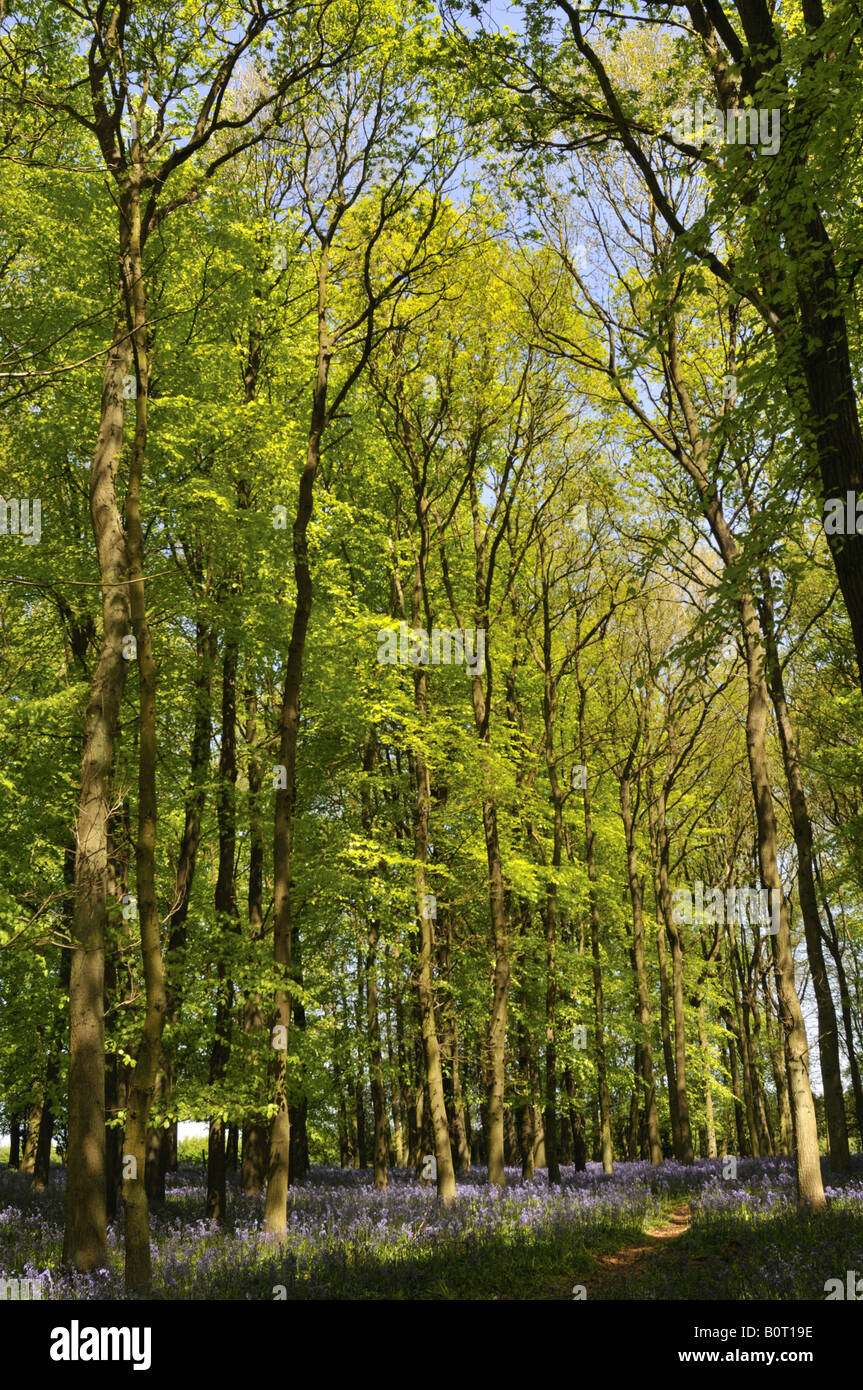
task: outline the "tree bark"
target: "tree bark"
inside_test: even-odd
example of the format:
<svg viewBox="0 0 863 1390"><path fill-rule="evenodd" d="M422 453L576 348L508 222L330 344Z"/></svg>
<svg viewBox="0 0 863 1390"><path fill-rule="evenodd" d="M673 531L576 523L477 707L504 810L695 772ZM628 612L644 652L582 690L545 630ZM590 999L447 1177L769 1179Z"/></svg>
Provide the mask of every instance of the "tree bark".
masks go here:
<svg viewBox="0 0 863 1390"><path fill-rule="evenodd" d="M133 201L128 191L121 196L119 218L121 254L120 299L112 344L104 365L99 430L90 470L90 513L102 587L102 644L85 713L81 784L76 833L73 941L69 989L69 1078L66 1206L63 1261L86 1273L104 1264L106 1256L104 980L109 811L111 803L111 778L118 716L128 669L122 645L130 630L129 592L126 585L126 546L116 487L124 424L124 385L132 360L132 346L127 327L124 287L134 272L130 238L134 215Z"/></svg>
<svg viewBox="0 0 863 1390"><path fill-rule="evenodd" d="M808 1039L795 981L789 914L778 869L776 820L767 747L768 694L762 661L762 636L754 601L748 588L740 583L736 597L745 658L748 695L746 721L747 753L757 826L758 856L762 884L779 904L779 928L771 943L788 1070L795 1143L798 1202L817 1209L826 1205L820 1167L816 1116L808 1075ZM685 418L692 454L681 453L680 458L699 491L704 515L710 526L726 567L740 565L740 551L728 526L715 487L709 482L706 467L706 447L680 368L675 323L669 323L667 362L669 375Z"/></svg>
<svg viewBox="0 0 863 1390"><path fill-rule="evenodd" d="M626 846L628 880L633 913L633 959L636 977L639 1033L639 1072L644 1086L643 1105L651 1165L656 1166L662 1162L651 1039L652 1025L646 963L645 940L643 913L643 882L639 875L631 800L630 776L627 769L619 784L621 810Z"/></svg>
<svg viewBox="0 0 863 1390"><path fill-rule="evenodd" d="M812 828L800 765L797 738L788 707L775 631L772 586L766 572L762 571L763 601L759 604L761 624L764 633L768 686L776 719L788 787L792 825L797 853L797 882L809 964L817 1006L819 1054L829 1141L831 1170L838 1173L850 1170L850 1154L844 1100L837 1017L822 947L822 934L814 877Z"/></svg>
<svg viewBox="0 0 863 1390"><path fill-rule="evenodd" d="M264 1227L271 1236L281 1236L286 1231L290 1133L287 1064L292 1008L292 914L291 881L300 692L306 639L312 606L313 588L309 562L307 532L313 509L314 487L320 461L321 444L327 423L326 401L332 349L327 324L328 248L323 247L319 263L317 288L318 342L315 379L306 461L299 483L297 506L292 533L296 597L283 690L280 725L279 765L284 769L284 784L276 788L274 827L274 960L282 980L276 991L274 1025L279 1027L280 1048L274 1050L272 1100L276 1108L270 1132L268 1177Z"/></svg>
<svg viewBox="0 0 863 1390"><path fill-rule="evenodd" d="M600 947L600 917L591 797L589 778L585 776L582 794L585 826L585 856L589 883L591 948L594 1002L594 1034L599 1115L599 1144L604 1173L613 1173L613 1136L611 1102L607 1079L605 1047L603 986ZM586 689L582 681L580 655L576 654L576 678L579 694L578 721L580 755L582 766L587 766L586 709Z"/></svg>
<svg viewBox="0 0 863 1390"><path fill-rule="evenodd" d="M137 382L135 426L125 507L131 620L137 644L139 680L139 742L138 825L135 850L137 895L145 992L144 1020L129 1091L124 1145L125 1287L130 1296L148 1297L151 1285L151 1262L148 1206L145 1182L146 1144L150 1107L161 1057L161 1040L167 1009L155 876L157 802L156 795L156 666L153 654L145 598L143 531L140 513L140 498L147 439L149 375L150 369L143 277L140 201L134 198L131 208L127 293L134 326L133 341Z"/></svg>
<svg viewBox="0 0 863 1390"><path fill-rule="evenodd" d="M212 1089L217 1087L224 1077L230 1054L234 996L234 987L225 958L227 942L239 929L235 882L237 749L236 736L236 698L238 643L234 635L226 635L222 666L221 730L217 792L218 862L214 901L217 942L216 949L217 993L213 1039L210 1052L209 1082ZM224 1224L226 1217L226 1132L224 1115L218 1110L209 1120L206 1216L216 1224Z"/></svg>
<svg viewBox="0 0 863 1390"><path fill-rule="evenodd" d="M366 1024L369 1043L370 1075L374 1127L373 1150L374 1183L377 1189L385 1189L388 1182L388 1143L387 1114L378 1001L377 958L380 930L376 908L372 905L368 922L366 940L367 948L365 966L367 1018ZM361 818L366 839L371 839L374 819L369 779L373 776L377 760L375 742L371 730L366 730L363 749L363 779L361 785Z"/></svg>

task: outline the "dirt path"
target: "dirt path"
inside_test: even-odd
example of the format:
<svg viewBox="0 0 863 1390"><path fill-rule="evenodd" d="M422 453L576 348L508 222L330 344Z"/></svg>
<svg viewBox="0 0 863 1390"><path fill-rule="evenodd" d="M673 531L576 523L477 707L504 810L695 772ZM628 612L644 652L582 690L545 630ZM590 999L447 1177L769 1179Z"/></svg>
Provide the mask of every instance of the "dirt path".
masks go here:
<svg viewBox="0 0 863 1390"><path fill-rule="evenodd" d="M675 1255L673 1242L688 1230L690 1225L690 1212L687 1203L681 1202L676 1205L667 1224L656 1230L646 1232L642 1243L596 1256L593 1269L583 1280L586 1291L587 1300L625 1297L624 1286L633 1283L643 1270L647 1262L656 1259L666 1259ZM559 1276L553 1283L544 1297L549 1300L572 1300L574 1280Z"/></svg>

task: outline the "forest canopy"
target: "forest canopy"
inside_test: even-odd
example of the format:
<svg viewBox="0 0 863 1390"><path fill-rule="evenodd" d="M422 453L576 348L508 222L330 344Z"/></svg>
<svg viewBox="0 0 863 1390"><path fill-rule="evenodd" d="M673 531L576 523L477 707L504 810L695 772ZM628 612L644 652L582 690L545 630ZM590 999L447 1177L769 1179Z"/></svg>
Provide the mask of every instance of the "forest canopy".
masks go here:
<svg viewBox="0 0 863 1390"><path fill-rule="evenodd" d="M861 42L859 12L847 1L692 0L615 6L431 4L424 0L289 0L285 3L0 3L0 1122L14 1166L45 1192L55 1153L65 1166L63 1265L84 1274L105 1265L110 1221L123 1218L126 1290L153 1288L150 1225L178 1163L178 1123L208 1125L206 1188L199 1215L223 1227L231 1201L260 1199L265 1234L284 1240L294 1191L317 1166L366 1169L381 1192L407 1170L453 1208L475 1168L492 1189L599 1165L790 1158L796 1206L818 1213L863 1148L863 443L860 432Z"/></svg>

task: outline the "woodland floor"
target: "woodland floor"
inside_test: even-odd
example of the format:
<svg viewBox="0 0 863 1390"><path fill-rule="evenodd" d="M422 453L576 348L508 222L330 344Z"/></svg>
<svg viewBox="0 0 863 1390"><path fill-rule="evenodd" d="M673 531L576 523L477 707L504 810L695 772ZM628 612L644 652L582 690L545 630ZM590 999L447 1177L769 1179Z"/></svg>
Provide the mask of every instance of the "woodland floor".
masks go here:
<svg viewBox="0 0 863 1390"><path fill-rule="evenodd" d="M657 1228L645 1230L643 1241L596 1255L589 1277L591 1298L604 1300L634 1297L632 1290L636 1282L641 1282L649 1262L666 1261L666 1272L689 1262L697 1263L708 1259L707 1254L691 1255L675 1246L675 1241L691 1229L691 1215L688 1203L682 1202L675 1205L668 1220ZM550 1283L545 1299L568 1300L575 1296L566 1279L561 1278Z"/></svg>
<svg viewBox="0 0 863 1390"><path fill-rule="evenodd" d="M698 1160L694 1165L618 1163L612 1176L592 1162L584 1173L564 1167L561 1187L549 1187L543 1172L524 1184L516 1170L508 1170L505 1190L489 1189L480 1168L460 1178L456 1204L446 1210L412 1172L392 1169L387 1190L375 1191L369 1171L317 1168L290 1193L287 1237L276 1245L262 1233L263 1200L243 1198L232 1178L226 1224L218 1229L202 1217L206 1178L200 1166L184 1165L170 1177L168 1201L151 1212L155 1298L169 1300L575 1300L825 1300L825 1282L863 1268L863 1159L856 1157L850 1174L839 1177L824 1169L828 1209L820 1214L800 1214L794 1206L794 1179L790 1159L740 1159L734 1177L725 1177L723 1160ZM64 1174L55 1167L48 1192L32 1193L26 1176L0 1167L0 1277L43 1277L43 1298L112 1300L123 1297L122 1224L110 1226L106 1267L88 1277L61 1269Z"/></svg>

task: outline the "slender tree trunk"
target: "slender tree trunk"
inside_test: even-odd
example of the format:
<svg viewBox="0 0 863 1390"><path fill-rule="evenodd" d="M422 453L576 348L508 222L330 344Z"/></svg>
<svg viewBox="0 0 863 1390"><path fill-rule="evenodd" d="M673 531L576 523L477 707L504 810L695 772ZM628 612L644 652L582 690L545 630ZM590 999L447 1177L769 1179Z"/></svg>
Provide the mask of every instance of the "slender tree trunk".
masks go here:
<svg viewBox="0 0 863 1390"><path fill-rule="evenodd" d="M370 1078L374 1124L373 1157L374 1180L376 1188L383 1189L388 1185L388 1135L386 1097L385 1092L378 1006L377 969L377 950L379 938L379 924L374 918L369 925L366 964L366 986L367 1028L370 1052Z"/></svg>
<svg viewBox="0 0 863 1390"><path fill-rule="evenodd" d="M768 1046L776 1091L779 1126L779 1152L791 1155L793 1148L793 1132L787 1078L783 1052L775 1030L771 1022L771 1010L767 997L767 982L765 977L764 983L765 993L765 1023Z"/></svg>
<svg viewBox="0 0 863 1390"><path fill-rule="evenodd" d="M20 1165L22 1129L20 1117L16 1112L10 1116L10 1148L8 1166L14 1170L19 1170Z"/></svg>
<svg viewBox="0 0 863 1390"><path fill-rule="evenodd" d="M140 200L132 202L128 294L133 313L137 389L134 437L126 498L126 527L131 621L136 639L139 680L139 745L138 824L135 855L145 1001L144 1019L129 1090L124 1146L125 1286L129 1295L148 1297L151 1285L151 1262L148 1205L145 1183L146 1141L151 1103L161 1056L161 1041L167 1008L155 875L157 801L156 794L156 670L146 609L143 532L140 513L140 498L146 449L149 365L141 249Z"/></svg>
<svg viewBox="0 0 863 1390"><path fill-rule="evenodd" d="M347 1105L341 1057L341 1041L338 1025L337 1004L334 1000L331 1007L333 1021L332 1040L332 1059L333 1079L337 1104L337 1125L339 1142L340 1166L346 1168L353 1166L353 1154L351 1149L348 1122Z"/></svg>
<svg viewBox="0 0 863 1390"><path fill-rule="evenodd" d="M276 790L274 826L274 961L282 979L275 995L275 1021L283 1047L274 1050L272 1102L276 1106L270 1134L268 1179L265 1212L265 1228L271 1236L282 1236L286 1230L290 1132L287 1080L287 1061L292 1009L292 927L291 873L301 681L307 632L312 608L313 588L309 562L307 533L313 510L314 486L320 461L321 444L327 424L326 402L332 346L327 325L328 247L322 248L318 269L317 297L318 319L318 351L306 461L299 483L297 507L292 533L296 596L281 707L279 763L285 774Z"/></svg>
<svg viewBox="0 0 863 1390"><path fill-rule="evenodd" d="M669 840L666 822L666 800L668 781L667 775L657 790L655 813L656 839L659 852L659 908L671 950L671 999L674 1024L674 1080L675 1086L678 1141L677 1159L687 1165L695 1161L689 1113L686 1061L685 993L684 982L684 950L682 938L674 919L669 874ZM673 742L669 757L673 758Z"/></svg>
<svg viewBox="0 0 863 1390"><path fill-rule="evenodd" d="M644 1090L643 1104L649 1149L650 1163L655 1166L662 1162L651 1039L652 1026L647 975L643 913L643 880L639 877L631 799L631 783L628 769L620 780L620 804L626 845L628 882L633 912L633 960L636 976L639 1032L639 1066L636 1073L642 1078Z"/></svg>
<svg viewBox="0 0 863 1390"><path fill-rule="evenodd" d="M746 721L747 754L757 827L758 857L762 884L779 906L778 932L770 937L789 1077L795 1144L798 1202L817 1209L825 1205L819 1154L817 1123L808 1074L808 1041L795 979L788 906L784 896L778 865L776 818L767 745L768 695L763 666L762 636L755 605L749 590L741 584L736 598L745 657L748 695ZM698 488L704 513L727 567L740 566L740 552L724 516L716 488L709 480L706 464L708 446L702 438L696 412L689 397L680 364L675 324L670 322L667 358L669 375L682 410L692 450L691 458L681 453L682 462ZM855 414L854 423L857 454L860 458L860 439ZM857 657L863 659L863 630L861 626ZM858 577L854 583L863 595L863 581ZM858 616L863 620L863 605Z"/></svg>
<svg viewBox="0 0 863 1390"><path fill-rule="evenodd" d="M218 864L214 898L214 908L217 937L216 953L217 987L214 1034L210 1052L209 1084L216 1089L224 1077L230 1054L234 998L234 986L225 957L229 939L238 932L239 925L235 883L237 747L236 738L236 698L238 643L232 634L225 638L222 668L221 730L219 770L217 789ZM209 1129L206 1216L217 1224L224 1224L226 1217L226 1133L224 1115L219 1110L211 1117Z"/></svg>
<svg viewBox="0 0 863 1390"><path fill-rule="evenodd" d="M366 1047L365 1028L366 1017L365 1002L365 984L363 972L363 959L359 932L356 941L356 991L354 1024L356 1043L356 1068L354 1074L354 1101L355 1129L357 1138L356 1153L357 1167L362 1170L368 1166L368 1153L366 1129L364 1059Z"/></svg>
<svg viewBox="0 0 863 1390"><path fill-rule="evenodd" d="M778 870L776 822L766 743L768 702L756 629L756 620L751 601L745 594L740 602L742 626L745 640L749 697L746 722L747 748L758 831L758 852L762 883L779 902L779 930L771 939L781 1020L784 1031L796 1149L798 1198L802 1205L818 1208L826 1205L820 1166L816 1115L810 1087L808 1069L808 1039L795 981L788 907Z"/></svg>
<svg viewBox="0 0 863 1390"><path fill-rule="evenodd" d="M518 1067L519 1085L517 1109L517 1130L521 1158L522 1180L533 1179L535 1172L533 1111L531 1089L529 1040L523 1015L519 1020L517 1029L518 1047Z"/></svg>
<svg viewBox="0 0 863 1390"><path fill-rule="evenodd" d="M182 1001L184 970L187 946L187 921L201 836L201 820L206 794L206 784L210 765L212 669L216 654L216 639L211 627L200 617L196 620L195 663L193 682L194 716L190 753L189 781L185 797L184 828L177 855L174 894L166 924L165 981L167 1003L166 1022L168 1037L163 1048L163 1068L157 1081L162 1109L169 1115L173 1103L175 1068L170 1029L177 1024ZM147 1196L164 1203L166 1174L176 1163L176 1121L147 1132ZM196 580L202 581L200 557L194 563ZM158 1143L158 1160L154 1156Z"/></svg>
<svg viewBox="0 0 863 1390"><path fill-rule="evenodd" d="M398 1068L397 1072L401 1102L401 1113L405 1117L406 1131L406 1167L414 1168L418 1160L418 1137L416 1133L416 1118L415 1107L412 1100L408 1044L405 1033L405 1014L402 989L397 984L395 992L396 1040L397 1046Z"/></svg>
<svg viewBox="0 0 863 1390"><path fill-rule="evenodd" d="M571 1068L567 1066L564 1070L564 1084L569 1102L569 1114L573 1143L573 1162L576 1171L586 1171L587 1151L584 1116L582 1110L576 1105L574 1081Z"/></svg>
<svg viewBox="0 0 863 1390"><path fill-rule="evenodd" d="M390 949L387 947L386 956L387 965L384 971L384 1016L390 1090L390 1099L395 1167L403 1168L406 1164L403 1115L401 1104L400 1068L397 1045L394 1039L394 1029L391 1021L393 1010L390 983Z"/></svg>
<svg viewBox="0 0 863 1390"><path fill-rule="evenodd" d="M459 1061L459 1039L458 1016L452 989L452 915L448 909L439 905L440 945L439 955L441 979L447 992L442 1004L441 1045L445 1065L444 1080L448 1105L448 1118L451 1148L456 1174L464 1174L470 1168L470 1154L465 1121L465 1105Z"/></svg>
<svg viewBox="0 0 863 1390"><path fill-rule="evenodd" d="M26 1137L20 1167L20 1171L32 1178L35 1170L36 1162L36 1156L39 1140L43 1111L42 1087L41 1082L37 1082L33 1089L39 1094L39 1098L29 1107Z"/></svg>
<svg viewBox="0 0 863 1390"><path fill-rule="evenodd" d="M703 1000L699 999L697 1012L699 1045L704 1071L704 1096L707 1157L714 1159L717 1155L717 1144L712 1089L711 1061L705 1024Z"/></svg>
<svg viewBox="0 0 863 1390"><path fill-rule="evenodd" d="M547 1161L543 1115L543 1111L540 1105L535 1103L532 1107L532 1121L534 1137L534 1168L542 1169L547 1167ZM531 1057L531 1072L532 1084L534 1093L538 1093L539 1087L539 1077L534 1059Z"/></svg>
<svg viewBox="0 0 863 1390"><path fill-rule="evenodd" d="M250 683L246 693L247 720L246 727L246 741L249 748L248 782L249 861L248 908L250 935L253 944L263 940L264 928L263 905L264 863L264 840L260 800L262 783L257 697L254 684ZM257 1196L264 1190L268 1163L268 1132L262 1109L250 1111L244 1118L242 1133L241 1186L244 1196ZM259 993L253 990L246 993L243 1005L243 1029L246 1034L257 1035L264 1031L266 1023Z"/></svg>
<svg viewBox="0 0 863 1390"><path fill-rule="evenodd" d="M54 1123L54 1113L51 1104L46 1100L43 1105L36 1152L34 1157L33 1178L32 1186L34 1191L45 1191L49 1185L51 1168L50 1160ZM53 1072L56 1080L56 1065Z"/></svg>
<svg viewBox="0 0 863 1390"><path fill-rule="evenodd" d="M485 1110L484 1134L486 1142L488 1184L505 1187L504 1114L507 1015L511 974L508 911L499 838L497 802L487 789L482 796L482 817L487 863L492 955L492 996L488 1033L487 1096ZM473 526L475 570L475 606L486 642L485 664L487 670L491 660L486 586L488 561L476 474L471 466L468 485ZM489 749L491 710L478 664L471 678L471 696L481 758L485 760Z"/></svg>
<svg viewBox="0 0 863 1390"><path fill-rule="evenodd" d="M415 813L415 885L419 911L421 937L417 979L421 1020L425 1073L429 1094L431 1124L437 1168L437 1191L442 1203L449 1204L456 1199L456 1185L444 1096L440 1049L435 1018L432 966L434 955L434 929L426 875L426 863L428 850L429 782L428 769L423 755L419 753L416 758L417 793ZM424 721L426 668L418 668L414 678L420 682L418 705Z"/></svg>
<svg viewBox="0 0 863 1390"><path fill-rule="evenodd" d="M747 1142L745 1124L746 1110L742 1100L738 1061L739 1036L727 1009L719 1011L726 1031L729 1065L734 1096L734 1119L738 1154L742 1157L749 1154L749 1146Z"/></svg>
<svg viewBox="0 0 863 1390"><path fill-rule="evenodd" d="M656 938L660 988L660 1023L664 1064L666 1076L673 1150L676 1156L680 1151L681 1143L677 1101L678 1094L671 1034L670 986L668 970L666 936L664 925L660 924L657 928ZM655 897L658 910L659 900L658 873L655 885Z"/></svg>
<svg viewBox="0 0 863 1390"><path fill-rule="evenodd" d="M585 854L589 885L591 938L595 1027L594 1031L599 1113L599 1140L603 1169L607 1173L613 1173L613 1139L611 1101L607 1078L605 1048L602 967L600 949L600 916L591 797L589 778L584 777L583 802L585 829ZM576 677L579 693L578 721L580 757L583 766L587 766L586 731L586 690L582 681L579 654L576 658Z"/></svg>
<svg viewBox="0 0 863 1390"><path fill-rule="evenodd" d="M387 1115L378 1002L377 961L380 926L375 908L372 907L367 929L365 970L367 1015L366 1022L369 1045L371 1090L374 1125L373 1158L375 1188L384 1189L388 1182L388 1148ZM363 749L363 779L361 785L361 816L365 837L370 840L373 832L372 790L370 785L377 763L375 741L371 730L366 730Z"/></svg>
<svg viewBox="0 0 863 1390"><path fill-rule="evenodd" d="M492 975L492 1003L489 1030L489 1091L487 1105L488 1182L492 1185L505 1186L503 1127L506 1027L510 979L509 938L506 903L498 833L496 804L492 797L484 796L482 804L482 813L489 877L489 893L494 959Z"/></svg>
<svg viewBox="0 0 863 1390"><path fill-rule="evenodd" d="M740 988L737 977L737 950L732 931L731 935L732 953L731 969L732 995L737 1022L736 1034L739 1046L741 1062L744 1101L752 1154L756 1157L764 1156L765 1148L760 1127L757 1122L754 1098L755 1093L752 1078L749 1024L745 1001L741 1002Z"/></svg>
<svg viewBox="0 0 863 1390"><path fill-rule="evenodd" d="M226 1166L229 1172L236 1173L238 1164L239 1134L239 1128L235 1123L228 1126L226 1145Z"/></svg>
<svg viewBox="0 0 863 1390"><path fill-rule="evenodd" d="M130 196L123 194L118 215L121 241L121 303L103 373L100 426L90 471L90 512L102 587L102 645L85 713L80 800L75 838L75 892L72 929L73 941L69 989L69 1098L68 1103L66 1208L63 1261L86 1273L104 1264L106 1255L104 975L108 853L108 829L115 736L128 667L124 654L124 640L130 633L129 593L126 584L126 542L115 488L123 441L124 385L132 360L132 344L128 333L124 289L130 273L129 236L133 218Z"/></svg>
<svg viewBox="0 0 863 1390"><path fill-rule="evenodd" d="M789 803L797 856L798 889L809 963L817 1007L819 1056L824 1092L825 1113L829 1138L831 1169L836 1173L849 1171L850 1154L844 1101L837 1017L822 947L822 933L814 878L812 829L800 765L797 738L786 699L782 667L776 642L772 589L768 574L762 570L763 601L759 606L764 637L769 689L778 729L789 793Z"/></svg>
<svg viewBox="0 0 863 1390"><path fill-rule="evenodd" d="M289 1186L305 1177L309 1169L307 1124L308 1116L308 1097L306 1091L306 1072L303 1041L306 1027L306 1012L301 996L295 995L292 1001L292 1018L296 1038L299 1065L289 1108L291 1135L289 1151ZM303 971L300 939L295 926L292 931L292 977L299 991L303 985ZM363 1023L361 1013L364 987L358 993L357 1035L360 1036ZM362 981L360 962L360 948L358 943L358 978Z"/></svg>
<svg viewBox="0 0 863 1390"><path fill-rule="evenodd" d="M546 1032L544 1129L548 1179L549 1184L559 1184L561 1179L558 1150L557 1111L557 1094L558 1084L556 1018L558 992L557 977L557 888L563 850L563 809L564 793L560 784L554 752L554 742L558 708L558 677L553 664L553 627L550 603L550 584L542 537L540 543L540 558L542 570L543 658L544 677L543 688L543 721L546 768L549 780L553 812L553 837L551 870L543 903L546 955L546 988L545 1011Z"/></svg>

